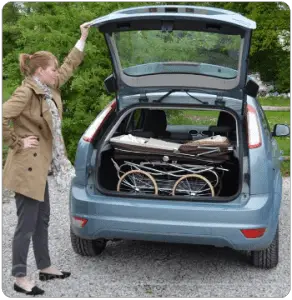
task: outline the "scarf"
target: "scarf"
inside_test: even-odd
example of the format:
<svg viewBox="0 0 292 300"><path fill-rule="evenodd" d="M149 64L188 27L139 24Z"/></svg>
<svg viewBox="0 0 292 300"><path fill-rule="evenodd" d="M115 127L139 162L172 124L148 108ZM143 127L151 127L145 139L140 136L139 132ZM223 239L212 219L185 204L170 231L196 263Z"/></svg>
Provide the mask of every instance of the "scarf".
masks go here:
<svg viewBox="0 0 292 300"><path fill-rule="evenodd" d="M61 191L69 189L71 183L71 179L75 176L75 170L71 163L68 159L66 155L64 140L62 135L61 126L61 121L58 110L53 100L52 95L51 89L47 85L42 83L37 77L32 77L38 86L40 88L44 91L45 95L45 99L49 107L52 117L52 127L53 131L52 134L53 138L52 149L52 156L51 169L53 173L53 176L57 184L57 189Z"/></svg>

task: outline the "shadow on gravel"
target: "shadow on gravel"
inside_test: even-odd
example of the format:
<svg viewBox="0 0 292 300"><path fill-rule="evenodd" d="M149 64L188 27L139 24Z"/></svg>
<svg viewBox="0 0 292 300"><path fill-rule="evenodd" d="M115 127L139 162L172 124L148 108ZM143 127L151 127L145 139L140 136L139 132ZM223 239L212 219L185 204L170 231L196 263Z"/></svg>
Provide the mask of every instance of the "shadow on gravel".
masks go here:
<svg viewBox="0 0 292 300"><path fill-rule="evenodd" d="M195 263L204 265L204 269L208 265L216 265L221 267L225 265L230 267L230 265L244 267L252 267L249 262L249 255L243 251L238 251L228 248L222 248L211 246L183 244L172 244L160 242L134 241L127 241L123 240L118 242L109 242L103 254L105 260L108 256L123 260L129 263L137 264L137 260L150 263L156 261L166 261L175 260L186 266Z"/></svg>

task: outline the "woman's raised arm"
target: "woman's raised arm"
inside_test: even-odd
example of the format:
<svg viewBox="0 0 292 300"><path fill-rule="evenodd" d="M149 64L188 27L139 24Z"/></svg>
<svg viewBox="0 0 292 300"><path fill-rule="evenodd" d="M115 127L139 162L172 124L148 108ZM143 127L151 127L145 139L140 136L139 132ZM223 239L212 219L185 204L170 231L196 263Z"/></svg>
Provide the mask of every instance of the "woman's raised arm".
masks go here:
<svg viewBox="0 0 292 300"><path fill-rule="evenodd" d="M88 23L83 23L85 24L80 25L81 35L80 39L78 41L75 46L70 52L59 69L58 71L58 75L56 83L56 88L58 88L68 81L73 74L75 69L79 66L82 61L84 57L84 53L83 52L88 34L90 26L89 27Z"/></svg>

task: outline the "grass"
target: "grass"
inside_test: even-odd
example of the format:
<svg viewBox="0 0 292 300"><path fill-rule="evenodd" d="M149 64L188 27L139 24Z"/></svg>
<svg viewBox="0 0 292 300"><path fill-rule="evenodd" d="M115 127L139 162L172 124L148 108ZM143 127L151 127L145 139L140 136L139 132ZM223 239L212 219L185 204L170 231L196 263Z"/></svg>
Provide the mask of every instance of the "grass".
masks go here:
<svg viewBox="0 0 292 300"><path fill-rule="evenodd" d="M185 110L182 112L175 111L167 112L167 119L169 124L174 125L178 125L182 124L187 125L193 125L195 124L204 126L205 125L216 125L218 119L219 113L218 111L199 111L189 110Z"/></svg>
<svg viewBox="0 0 292 300"><path fill-rule="evenodd" d="M283 150L284 153L282 154L285 156L290 156L290 137L276 137L277 142L280 149Z"/></svg>
<svg viewBox="0 0 292 300"><path fill-rule="evenodd" d="M187 125L191 125L195 124L204 126L205 125L216 124L218 118L219 112L215 111L202 111L186 110L182 113L171 111L168 116L168 120L169 124L176 125L183 124ZM274 111L265 111L267 118L272 132L275 124L285 124L290 126L290 112ZM283 156L290 156L290 137L276 137L276 140L280 149L283 150ZM282 164L282 173L285 177L290 175L290 161L283 161ZM271 98L271 104L275 100Z"/></svg>
<svg viewBox="0 0 292 300"><path fill-rule="evenodd" d="M289 177L290 175L290 160L286 161L283 161L281 165L281 170L282 176Z"/></svg>
<svg viewBox="0 0 292 300"><path fill-rule="evenodd" d="M283 124L290 125L290 112L288 111L282 112L284 111L266 111L265 113L266 115L271 128L271 130L272 130L275 124Z"/></svg>
<svg viewBox="0 0 292 300"><path fill-rule="evenodd" d="M194 123L200 125L216 125L217 120L218 118L219 112L215 111L200 111L186 110L182 113L175 110L171 111L167 111L167 117L169 124L173 125L178 124L193 125ZM290 112L272 111L265 111L269 124L272 131L275 124L286 124L290 126ZM278 97L271 97L267 98L259 98L261 105L280 106L290 106L290 99L286 98ZM290 156L290 137L276 137L276 139L280 149L284 151L283 156ZM7 100L10 96L13 91L6 86L3 80L3 102ZM290 175L290 161L284 161L282 164L282 173L286 176ZM3 163L4 165L8 150L7 146L3 145L2 151Z"/></svg>
<svg viewBox="0 0 292 300"><path fill-rule="evenodd" d="M259 98L259 101L262 106L289 106L290 108L290 98L278 97L270 97L266 98Z"/></svg>
<svg viewBox="0 0 292 300"><path fill-rule="evenodd" d="M290 112L267 111L266 111L265 113L267 117L271 130L272 131L273 129L275 124L285 124L289 126L290 126ZM284 156L290 156L290 137L276 137L276 139L280 149L284 151Z"/></svg>

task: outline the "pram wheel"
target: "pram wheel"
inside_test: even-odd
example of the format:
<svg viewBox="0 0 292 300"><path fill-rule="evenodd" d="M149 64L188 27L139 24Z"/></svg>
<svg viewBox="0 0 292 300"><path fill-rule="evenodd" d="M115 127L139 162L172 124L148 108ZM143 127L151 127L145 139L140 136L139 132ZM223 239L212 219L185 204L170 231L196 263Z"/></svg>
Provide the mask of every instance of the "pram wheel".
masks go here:
<svg viewBox="0 0 292 300"><path fill-rule="evenodd" d="M203 176L198 174L189 174L183 176L177 180L173 187L172 192L173 197L175 195L180 196L178 195L184 196L188 195L189 196L209 196L214 197L215 194L214 189L210 181Z"/></svg>
<svg viewBox="0 0 292 300"><path fill-rule="evenodd" d="M153 194L157 195L158 193L158 187L156 182L154 178L148 173L144 171L138 170L133 170L126 172L120 179L117 185L117 191L118 191L137 194Z"/></svg>

